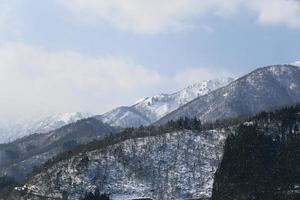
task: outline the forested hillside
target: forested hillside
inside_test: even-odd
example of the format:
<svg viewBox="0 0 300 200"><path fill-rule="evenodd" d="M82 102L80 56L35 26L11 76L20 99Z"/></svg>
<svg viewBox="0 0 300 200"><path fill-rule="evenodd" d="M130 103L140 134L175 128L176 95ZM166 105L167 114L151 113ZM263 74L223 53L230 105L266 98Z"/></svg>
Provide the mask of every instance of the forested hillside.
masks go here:
<svg viewBox="0 0 300 200"><path fill-rule="evenodd" d="M221 129L207 130L203 130L200 121L196 119L190 120L186 118L175 122L171 122L167 125L162 127L153 127L133 129L127 129L123 132L116 135L112 135L101 141L96 141L60 155L46 163L44 166L34 172L27 180L25 186L18 189L19 196L12 195L9 199L20 199L30 197L42 197L48 199L62 199L68 197L68 199L80 199L87 193L94 192L97 187L101 194L108 194L114 199L127 199L148 198L160 200L179 199L194 199L211 197L211 193L214 173L221 159L223 143L225 139L225 131Z"/></svg>
<svg viewBox="0 0 300 200"><path fill-rule="evenodd" d="M299 105L272 112L264 112L258 115L248 123L241 124L235 133L228 136L224 149L224 156L220 165L215 175L212 200L230 200L234 199L245 200L255 199L270 200L293 200L300 199L300 133L299 129L300 125L300 107Z"/></svg>

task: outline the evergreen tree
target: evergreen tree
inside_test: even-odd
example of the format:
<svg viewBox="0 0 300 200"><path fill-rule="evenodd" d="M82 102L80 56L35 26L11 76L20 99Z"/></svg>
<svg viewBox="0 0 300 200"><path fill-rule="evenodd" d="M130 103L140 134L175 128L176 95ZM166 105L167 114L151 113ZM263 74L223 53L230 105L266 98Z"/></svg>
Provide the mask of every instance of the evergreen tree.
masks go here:
<svg viewBox="0 0 300 200"><path fill-rule="evenodd" d="M86 194L84 198L81 200L110 200L110 199L109 195L105 194L100 194L100 192L99 188L96 188L94 193L90 192Z"/></svg>

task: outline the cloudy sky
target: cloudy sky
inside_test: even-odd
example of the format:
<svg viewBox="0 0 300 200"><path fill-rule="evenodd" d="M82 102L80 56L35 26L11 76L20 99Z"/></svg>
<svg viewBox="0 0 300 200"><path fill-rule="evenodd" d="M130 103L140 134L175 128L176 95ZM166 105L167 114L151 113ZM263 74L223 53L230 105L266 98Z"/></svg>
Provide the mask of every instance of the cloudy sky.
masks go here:
<svg viewBox="0 0 300 200"><path fill-rule="evenodd" d="M8 119L29 118L62 112L83 111L100 114L116 106L130 104L142 97L164 92L171 92L200 80L244 74L258 67L271 64L290 63L300 59L300 2L296 0L137 0L0 0L0 117Z"/></svg>

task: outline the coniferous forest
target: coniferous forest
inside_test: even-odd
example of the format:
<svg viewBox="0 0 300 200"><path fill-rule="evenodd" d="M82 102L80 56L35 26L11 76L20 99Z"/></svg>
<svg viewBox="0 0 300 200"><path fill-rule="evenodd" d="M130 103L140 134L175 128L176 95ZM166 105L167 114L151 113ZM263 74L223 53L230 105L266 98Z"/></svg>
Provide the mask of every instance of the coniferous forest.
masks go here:
<svg viewBox="0 0 300 200"><path fill-rule="evenodd" d="M212 200L229 200L233 199L246 200L255 199L260 200L293 200L300 199L300 148L299 115L299 106L295 106L272 112L264 112L258 115L254 118L253 123L248 124L244 123L239 126L236 133L228 136L224 149L224 155L221 163L215 175Z"/></svg>

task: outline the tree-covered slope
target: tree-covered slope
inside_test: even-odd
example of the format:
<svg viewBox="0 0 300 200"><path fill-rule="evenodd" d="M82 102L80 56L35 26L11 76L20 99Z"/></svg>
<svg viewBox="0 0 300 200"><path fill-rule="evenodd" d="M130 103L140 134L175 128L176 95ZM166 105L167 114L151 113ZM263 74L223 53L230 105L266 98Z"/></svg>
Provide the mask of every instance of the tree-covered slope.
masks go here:
<svg viewBox="0 0 300 200"><path fill-rule="evenodd" d="M87 118L65 126L59 129L43 134L35 134L21 138L11 143L4 144L0 144L0 176L11 176L18 180L22 181L27 174L32 171L32 169L41 165L59 153L73 149L81 144L87 143L105 136L112 132L116 132L116 129L104 124L98 120L91 118Z"/></svg>
<svg viewBox="0 0 300 200"><path fill-rule="evenodd" d="M235 199L242 200L293 200L300 199L300 133L299 129L300 125L300 106L295 106L272 112L264 112L252 119L250 123L245 123L240 126L235 133L229 136L226 141L224 149L224 156L220 165L215 175L212 200L231 200Z"/></svg>
<svg viewBox="0 0 300 200"><path fill-rule="evenodd" d="M24 187L18 189L21 191L27 190L25 194L62 199L63 194L67 194L70 199L79 199L87 193L99 188L101 193L109 194L115 199L132 199L140 197L149 198L156 200L175 199L194 199L211 196L213 176L222 154L223 143L225 139L224 130L206 130L200 131L195 129L196 120L186 120L175 123L170 123L168 126L159 128L155 127L132 129L128 129L117 135L111 136L103 140L85 145L69 153L62 154L55 159L45 164L41 169L36 171L27 181Z"/></svg>

